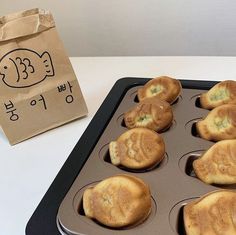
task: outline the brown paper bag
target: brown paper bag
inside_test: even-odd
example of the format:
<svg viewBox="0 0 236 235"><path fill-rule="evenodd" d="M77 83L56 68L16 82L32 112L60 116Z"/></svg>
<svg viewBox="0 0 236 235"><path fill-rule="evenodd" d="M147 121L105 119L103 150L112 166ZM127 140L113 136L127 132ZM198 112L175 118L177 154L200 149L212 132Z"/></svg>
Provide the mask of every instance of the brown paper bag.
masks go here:
<svg viewBox="0 0 236 235"><path fill-rule="evenodd" d="M52 15L46 11L38 9L34 9L5 16L0 18L0 123L11 144L15 144L40 133L58 126L87 114L87 108L77 80L68 57L65 52L63 45L57 33Z"/></svg>

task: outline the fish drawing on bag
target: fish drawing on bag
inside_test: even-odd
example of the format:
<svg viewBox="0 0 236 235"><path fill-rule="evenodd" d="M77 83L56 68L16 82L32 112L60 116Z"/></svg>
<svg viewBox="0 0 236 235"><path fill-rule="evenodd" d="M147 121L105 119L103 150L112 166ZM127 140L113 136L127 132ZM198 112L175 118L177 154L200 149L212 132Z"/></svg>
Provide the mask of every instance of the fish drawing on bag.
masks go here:
<svg viewBox="0 0 236 235"><path fill-rule="evenodd" d="M17 88L23 88L32 86L39 83L43 81L48 77L53 77L55 74L53 65L52 60L50 54L46 51L41 54L41 55L34 51L29 49L23 48L19 48L9 52L3 56L0 60L0 78L8 87Z"/></svg>

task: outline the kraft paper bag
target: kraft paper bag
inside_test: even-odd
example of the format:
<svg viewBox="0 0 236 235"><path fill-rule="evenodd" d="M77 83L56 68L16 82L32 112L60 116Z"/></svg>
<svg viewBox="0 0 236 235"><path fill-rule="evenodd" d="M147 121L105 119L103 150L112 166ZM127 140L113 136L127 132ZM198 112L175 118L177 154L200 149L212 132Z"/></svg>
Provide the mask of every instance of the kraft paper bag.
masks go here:
<svg viewBox="0 0 236 235"><path fill-rule="evenodd" d="M76 77L68 57L61 41L58 35L52 15L47 11L39 9L33 9L1 17L0 20L0 123L4 132L12 145L65 123L86 115L88 111Z"/></svg>

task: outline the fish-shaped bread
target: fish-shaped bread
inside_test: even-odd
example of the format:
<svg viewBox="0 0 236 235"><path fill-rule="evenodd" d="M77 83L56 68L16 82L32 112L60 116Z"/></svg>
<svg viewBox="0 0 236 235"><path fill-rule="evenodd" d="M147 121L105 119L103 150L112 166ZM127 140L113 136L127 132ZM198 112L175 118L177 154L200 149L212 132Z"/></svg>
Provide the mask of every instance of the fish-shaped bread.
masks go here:
<svg viewBox="0 0 236 235"><path fill-rule="evenodd" d="M199 158L193 162L193 168L198 178L204 182L208 184L236 184L236 139L232 140L223 140L216 143L211 147Z"/></svg>
<svg viewBox="0 0 236 235"><path fill-rule="evenodd" d="M170 104L167 102L155 97L150 97L152 98L147 98L142 101L132 108L129 111L124 114L124 120L125 124L129 129L137 127L144 127L157 131L157 132L162 131L166 129L171 126L173 119L173 113Z"/></svg>
<svg viewBox="0 0 236 235"><path fill-rule="evenodd" d="M109 152L112 164L119 166L123 166L130 169L148 169L158 164L163 160L165 152L165 145L163 140L161 136L155 132L149 129L145 128L134 128L129 130L124 133L115 141L110 142L109 147Z"/></svg>
<svg viewBox="0 0 236 235"><path fill-rule="evenodd" d="M200 103L202 108L208 109L212 109L221 105L226 104L236 104L236 81L231 80L227 80L218 83L205 93L201 94L200 99Z"/></svg>
<svg viewBox="0 0 236 235"><path fill-rule="evenodd" d="M236 235L236 191L224 190L217 191L211 192L192 202L191 202L184 206L184 223L185 227L186 235Z"/></svg>
<svg viewBox="0 0 236 235"><path fill-rule="evenodd" d="M142 180L134 176L128 175L123 174L110 177L103 180L93 187L86 189L83 195L83 208L86 216L92 219L96 220L100 223L107 226L115 228L120 228L128 226L135 226L139 224L145 220L149 215L151 211L151 196L149 186Z"/></svg>
<svg viewBox="0 0 236 235"><path fill-rule="evenodd" d="M17 88L23 88L32 86L41 82L47 78L45 77L51 77L55 75L52 60L50 54L46 51L41 54L39 54L35 51L29 49L22 48L16 49L9 52L3 56L0 60L0 78L8 87Z"/></svg>
<svg viewBox="0 0 236 235"><path fill-rule="evenodd" d="M138 90L138 97L139 101L141 101L147 98L154 97L156 97L162 100L164 100L171 104L176 101L179 96L181 92L182 88L180 81L176 79L166 76L162 76L153 79L146 83L143 87Z"/></svg>
<svg viewBox="0 0 236 235"><path fill-rule="evenodd" d="M236 105L232 104L226 104L215 108L209 112L207 116L202 120L197 122L196 125L196 129L201 138L208 140L216 141L228 139L235 139L236 137Z"/></svg>

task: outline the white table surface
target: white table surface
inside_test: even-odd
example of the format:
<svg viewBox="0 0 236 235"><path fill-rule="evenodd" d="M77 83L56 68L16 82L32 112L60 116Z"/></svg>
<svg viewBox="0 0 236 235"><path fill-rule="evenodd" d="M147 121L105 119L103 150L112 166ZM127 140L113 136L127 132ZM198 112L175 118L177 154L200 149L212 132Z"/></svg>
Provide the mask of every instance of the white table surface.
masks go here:
<svg viewBox="0 0 236 235"><path fill-rule="evenodd" d="M78 120L42 134L14 146L10 146L2 131L0 129L0 234L7 235L21 235L25 234L25 226L30 217L47 190L70 153L91 120L114 83L120 78L129 76L140 77L154 77L162 75L167 75L182 79L209 80L224 80L229 79L236 80L236 57L78 57L70 59L77 76L89 110L89 115L85 118Z"/></svg>

